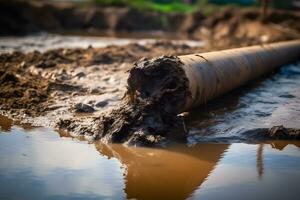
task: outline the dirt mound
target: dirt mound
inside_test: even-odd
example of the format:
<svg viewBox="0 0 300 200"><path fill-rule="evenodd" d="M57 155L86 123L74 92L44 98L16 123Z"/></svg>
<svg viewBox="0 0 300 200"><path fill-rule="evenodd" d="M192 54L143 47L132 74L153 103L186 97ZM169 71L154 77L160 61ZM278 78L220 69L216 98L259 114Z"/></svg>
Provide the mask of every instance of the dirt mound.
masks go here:
<svg viewBox="0 0 300 200"><path fill-rule="evenodd" d="M261 20L261 15L258 9L244 9L231 8L223 9L209 16L205 16L200 10L190 14L174 13L158 13L150 11L140 11L132 8L124 7L103 7L95 5L81 5L69 3L52 3L16 1L0 1L0 26L5 28L1 29L0 34L6 35L15 34L24 34L41 31L60 32L99 33L104 34L141 31L152 31L177 32L177 37L186 38L186 37L210 41L211 46L216 49L222 49L223 46L229 47L255 45L254 44L299 38L300 36L299 14L291 11L271 10L265 20Z"/></svg>
<svg viewBox="0 0 300 200"><path fill-rule="evenodd" d="M300 28L298 23L300 16L296 13L277 10L272 10L264 21L260 19L260 12L256 9L246 9L242 10L234 9L225 9L225 10L202 20L198 24L193 23L191 35L196 38L203 39L210 41L210 45L217 49L221 49L225 46L229 47L242 46L246 46L258 44L286 40L295 39L300 37Z"/></svg>
<svg viewBox="0 0 300 200"><path fill-rule="evenodd" d="M142 11L144 12L132 8L124 7L105 7L94 5L81 5L69 3L55 3L37 2L15 1L0 1L0 25L5 28L1 29L0 34L8 35L10 34L17 35L21 35L34 32L47 31L61 32L62 31L83 31L87 32L104 31L123 31L156 30L161 30L164 26L159 14L154 12Z"/></svg>

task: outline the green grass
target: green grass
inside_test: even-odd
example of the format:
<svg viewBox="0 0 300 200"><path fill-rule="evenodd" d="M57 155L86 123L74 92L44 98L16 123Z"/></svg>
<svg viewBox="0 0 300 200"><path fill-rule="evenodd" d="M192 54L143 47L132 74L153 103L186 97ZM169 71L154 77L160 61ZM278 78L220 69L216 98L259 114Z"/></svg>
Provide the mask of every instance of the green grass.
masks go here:
<svg viewBox="0 0 300 200"><path fill-rule="evenodd" d="M164 0L167 2L163 3L162 1L154 0L90 0L99 5L112 6L129 6L135 8L139 10L149 10L158 12L163 13L190 13L199 10L205 15L208 16L221 11L226 8L231 7L233 7L241 9L246 7L248 6L243 6L235 4L223 4L225 5L215 4L209 3L209 0L197 0L196 3L192 4L187 4L182 1L184 0Z"/></svg>
<svg viewBox="0 0 300 200"><path fill-rule="evenodd" d="M128 6L141 10L150 10L165 13L170 13L174 12L187 13L192 12L196 10L198 6L196 4L194 5L186 4L179 0L172 1L168 3L161 3L153 1L147 0L149 1L143 0L92 0L96 3L101 5L114 6Z"/></svg>

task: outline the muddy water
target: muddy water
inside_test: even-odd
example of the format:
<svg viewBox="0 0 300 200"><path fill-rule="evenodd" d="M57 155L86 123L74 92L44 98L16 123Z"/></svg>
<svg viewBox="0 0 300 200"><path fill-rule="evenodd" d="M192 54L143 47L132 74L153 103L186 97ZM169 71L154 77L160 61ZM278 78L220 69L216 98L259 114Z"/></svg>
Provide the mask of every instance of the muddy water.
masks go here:
<svg viewBox="0 0 300 200"><path fill-rule="evenodd" d="M8 118L0 117L1 130L0 139L0 199L133 199L284 199L298 199L300 194L299 190L300 166L300 142L267 141L259 144L242 144L233 142L242 141L247 137L242 134L248 130L282 124L288 127L300 128L299 122L300 112L300 63L282 67L277 73L255 82L218 100L212 102L197 110L192 111L187 120L187 125L189 129L188 146L178 145L162 149L136 148L130 148L119 145L90 144L86 142L71 138L66 135L47 128L32 128L28 126L18 126L14 124ZM86 37L76 38L60 36L39 35L22 38L0 38L1 50L6 51L20 50L21 51L44 50L61 47L86 47L91 44L95 46L105 46L112 43L120 45L129 43L130 39L120 39L114 40Z"/></svg>
<svg viewBox="0 0 300 200"><path fill-rule="evenodd" d="M126 45L132 43L136 43L142 45L148 43L152 43L158 40L148 35L145 36L150 38L144 38L143 35L139 35L144 39L135 39L128 35L123 35L122 38L91 36L79 36L63 35L43 33L43 34L32 35L26 36L14 36L0 37L0 52L8 52L15 51L30 52L36 50L43 52L51 49L58 48L86 48L90 46L97 47L105 47L111 45ZM195 46L200 46L204 45L204 41L188 40L172 40L173 43L180 44L186 44L192 47Z"/></svg>
<svg viewBox="0 0 300 200"><path fill-rule="evenodd" d="M270 141L263 144L243 144L239 143L227 144L199 144L189 147L182 145L173 146L163 149L125 147L120 145L89 144L85 141L70 138L46 128L39 128L21 127L13 124L11 120L1 117L0 122L1 129L0 140L0 199L21 199L25 200L38 199L222 199L298 199L299 195L300 165L300 142L278 141Z"/></svg>

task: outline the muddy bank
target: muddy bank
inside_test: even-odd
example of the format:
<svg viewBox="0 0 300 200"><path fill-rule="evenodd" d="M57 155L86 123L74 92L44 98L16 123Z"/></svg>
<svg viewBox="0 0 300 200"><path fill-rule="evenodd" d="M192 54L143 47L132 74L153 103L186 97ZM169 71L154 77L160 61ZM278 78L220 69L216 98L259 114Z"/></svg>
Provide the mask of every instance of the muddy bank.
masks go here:
<svg viewBox="0 0 300 200"><path fill-rule="evenodd" d="M36 51L29 53L14 52L1 54L0 57L1 68L0 79L1 83L0 108L2 114L9 115L24 122L34 123L32 125L57 127L68 131L76 135L86 135L86 137L101 138L105 135L107 135L106 140L120 142L129 141L128 137L118 135L120 134L106 133L108 126L112 126L111 117L103 114L113 108L120 107L119 111L115 111L121 119L113 125L116 129L120 124L120 130L124 130L128 129L124 125L124 118L126 114L130 113L129 120L140 118L144 111L140 111L124 104L124 95L126 91L127 71L132 68L132 63L137 60L143 57L153 57L167 53L172 54L186 54L196 51L203 51L201 47L190 47L186 45L175 44L166 41L162 41L151 44L145 45L132 44L124 46L111 46L104 48L70 49L59 49L47 51L43 53ZM114 131L111 127L108 131ZM165 129L161 127L161 132ZM123 104L120 103L123 98ZM146 118L143 120L151 120Z"/></svg>
<svg viewBox="0 0 300 200"><path fill-rule="evenodd" d="M222 49L224 47L246 46L256 44L262 42L272 42L282 40L294 39L300 37L299 13L290 11L274 10L270 11L267 18L262 22L259 10L252 8L247 9L227 8L206 17L200 10L190 14L174 13L167 14L150 11L141 11L126 7L106 7L88 4L84 5L67 3L48 3L38 2L12 1L0 1L0 26L3 27L0 32L1 35L20 35L43 31L54 32L67 32L83 34L96 34L114 35L122 33L143 32L176 32L176 38L193 38L197 39L208 40L214 48Z"/></svg>

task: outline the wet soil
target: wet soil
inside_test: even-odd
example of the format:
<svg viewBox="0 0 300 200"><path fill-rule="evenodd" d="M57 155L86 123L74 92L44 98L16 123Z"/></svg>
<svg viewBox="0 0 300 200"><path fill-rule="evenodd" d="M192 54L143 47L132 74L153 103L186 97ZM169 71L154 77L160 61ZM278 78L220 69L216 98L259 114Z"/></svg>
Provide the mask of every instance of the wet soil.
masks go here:
<svg viewBox="0 0 300 200"><path fill-rule="evenodd" d="M163 40L143 45L135 43L123 46L110 46L102 48L78 48L68 49L64 48L49 50L42 53L37 51L26 53L18 52L4 53L0 55L0 110L2 114L9 116L24 123L30 123L36 126L47 126L66 131L74 136L82 136L90 140L100 139L105 142L114 142L140 145L161 145L173 141L187 142L193 134L192 128L185 126L186 117L178 116L178 112L182 106L182 100L188 96L186 92L187 82L181 74L178 61L175 56L166 56L155 59L146 59L142 57L154 57L162 55L179 55L214 50L210 45L201 47L178 44ZM260 140L268 138L289 139L299 139L298 129L291 129L299 127L282 127L270 129L274 125L282 125L277 123L271 123L268 127L258 125L256 130L246 129L248 138ZM213 128L214 122L208 122ZM148 81L154 84L143 84ZM208 117L201 122L209 121ZM172 74L172 76L164 76L164 74ZM223 108L228 108L228 104L224 107L223 101ZM156 77L155 82L151 77ZM208 113L214 114L214 110ZM156 67L160 69L159 74Z"/></svg>
<svg viewBox="0 0 300 200"><path fill-rule="evenodd" d="M119 106L95 123L100 124L98 137L102 138L106 141L111 142L117 142L133 144L157 144L166 138L176 140L181 142L185 142L187 133L184 127L184 121L177 115L185 103L186 98L189 94L189 86L187 78L184 71L181 67L181 61L175 56L164 56L152 59L144 59L134 64L134 67L130 69L127 81L127 91Z"/></svg>
<svg viewBox="0 0 300 200"><path fill-rule="evenodd" d="M1 90L0 101L1 105L0 109L2 114L9 115L24 122L28 122L38 126L51 126L66 130L76 135L84 135L88 138L96 139L101 138L108 141L119 142L131 141L138 144L137 140L142 138L142 131L137 128L138 124L142 124L146 121L156 121L160 117L150 118L144 117L143 122L137 123L131 127L127 127L126 119L128 123L141 117L145 110L155 113L158 108L153 110L144 102L134 106L128 106L128 98L129 94L125 94L126 90L127 71L133 67L137 69L132 63L137 60L143 57L153 57L165 54L187 54L196 51L202 51L202 47L191 47L181 44L176 44L166 41L159 41L154 43L143 45L135 44L131 44L124 46L110 46L103 48L95 48L91 47L84 49L79 48L75 49L60 49L50 50L43 53L36 51L28 53L14 52L1 54L0 58L1 72L0 70ZM156 135L146 135L149 141L154 141L161 140L161 133L166 130L166 127L161 127ZM112 109L120 118L115 118L105 113ZM166 118L167 114L163 119L173 126L173 122L178 123L178 120L172 121L172 117ZM131 131L137 133L138 137L126 135L124 131ZM155 127L148 127L148 129L158 130L156 123ZM144 109L135 109L138 107L144 107ZM123 135L119 134L121 131Z"/></svg>

